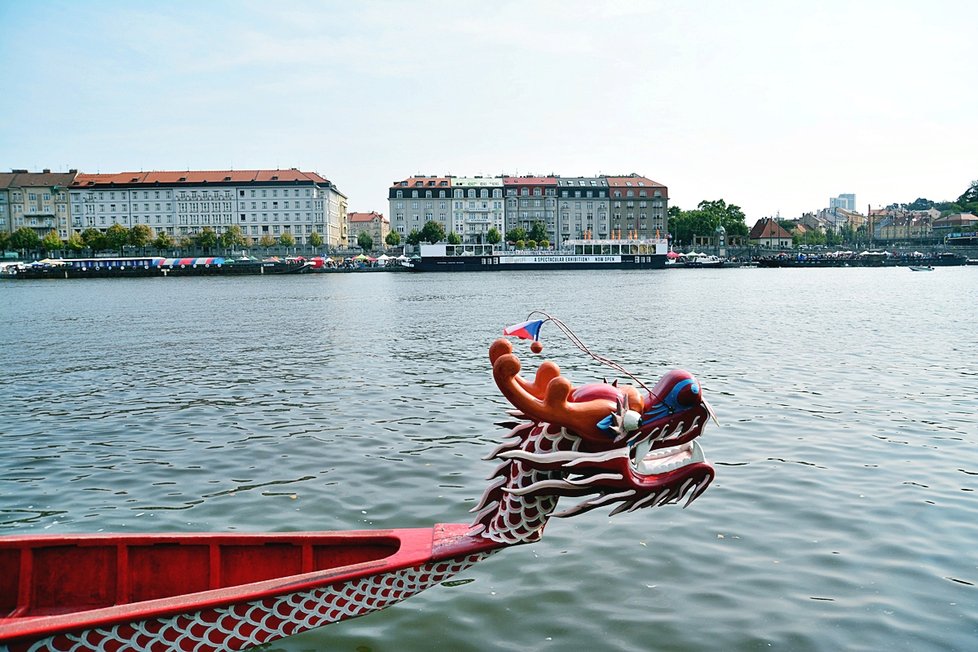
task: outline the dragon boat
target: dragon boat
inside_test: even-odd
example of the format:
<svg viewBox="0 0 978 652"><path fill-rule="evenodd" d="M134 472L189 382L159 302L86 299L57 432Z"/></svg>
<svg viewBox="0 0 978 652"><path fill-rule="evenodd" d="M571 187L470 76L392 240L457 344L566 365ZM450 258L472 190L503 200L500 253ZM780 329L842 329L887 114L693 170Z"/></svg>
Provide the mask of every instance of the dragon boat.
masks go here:
<svg viewBox="0 0 978 652"><path fill-rule="evenodd" d="M540 540L549 518L573 516L602 506L614 506L611 514L695 500L707 489L715 475L697 440L713 413L696 379L686 371L672 370L650 389L617 364L592 353L557 319L548 316L505 329L503 333L533 340L531 350L540 353L539 330L544 322L554 322L582 351L636 380L638 386L604 382L573 386L553 361L542 361L532 379L524 378L511 341L500 337L488 348L494 382L514 409L509 411L508 436L487 458L501 461L474 512L472 524L437 524L430 528L335 532L259 533L20 535L0 537L0 652L83 650L112 651L241 650L388 607L446 579L506 547ZM560 498L579 499L567 509L556 511Z"/></svg>

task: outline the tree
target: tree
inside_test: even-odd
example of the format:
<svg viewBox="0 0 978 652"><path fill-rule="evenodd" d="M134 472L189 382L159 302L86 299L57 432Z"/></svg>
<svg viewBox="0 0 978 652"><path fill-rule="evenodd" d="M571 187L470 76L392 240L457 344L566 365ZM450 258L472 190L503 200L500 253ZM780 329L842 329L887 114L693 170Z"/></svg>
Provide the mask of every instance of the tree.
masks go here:
<svg viewBox="0 0 978 652"><path fill-rule="evenodd" d="M104 235L100 230L93 227L91 227L84 230L81 235L81 238L85 246L90 249L93 254L106 248L106 241Z"/></svg>
<svg viewBox="0 0 978 652"><path fill-rule="evenodd" d="M538 242L547 238L547 232L544 223L541 221L535 221L527 235L529 240L533 240Z"/></svg>
<svg viewBox="0 0 978 652"><path fill-rule="evenodd" d="M533 239L528 239L525 244L526 248L532 250L537 248L537 241Z"/></svg>
<svg viewBox="0 0 978 652"><path fill-rule="evenodd" d="M680 245L687 245L693 243L695 236L703 236L711 233L715 227L710 225L708 218L704 212L699 210L694 210L690 211L680 211L678 215L669 220L669 230L673 238L674 242Z"/></svg>
<svg viewBox="0 0 978 652"><path fill-rule="evenodd" d="M260 239L258 244L267 250L267 249L276 245L277 241L275 238L268 234L264 234Z"/></svg>
<svg viewBox="0 0 978 652"><path fill-rule="evenodd" d="M498 244L501 240L501 234L495 227L491 227L487 232L486 237L486 242L492 245Z"/></svg>
<svg viewBox="0 0 978 652"><path fill-rule="evenodd" d="M136 224L129 230L129 244L143 250L153 237L153 231L148 225L142 224Z"/></svg>
<svg viewBox="0 0 978 652"><path fill-rule="evenodd" d="M219 242L221 246L226 249L232 249L236 247L243 247L246 243L246 239L241 229L238 225L232 225L219 236Z"/></svg>
<svg viewBox="0 0 978 652"><path fill-rule="evenodd" d="M129 240L129 229L116 222L108 228L105 234L105 248L113 250L117 252L121 255L123 248Z"/></svg>
<svg viewBox="0 0 978 652"><path fill-rule="evenodd" d="M280 236L278 240L280 245L287 248L295 246L295 238L290 232L286 231Z"/></svg>
<svg viewBox="0 0 978 652"><path fill-rule="evenodd" d="M167 232L160 232L153 241L153 247L157 249L157 251L161 253L165 251L173 249L175 244L172 237Z"/></svg>
<svg viewBox="0 0 978 652"><path fill-rule="evenodd" d="M0 231L0 252L6 251L9 246L10 234L5 231Z"/></svg>
<svg viewBox="0 0 978 652"><path fill-rule="evenodd" d="M365 252L371 250L373 246L373 238L368 232L364 231L358 234L357 239L357 246L361 248Z"/></svg>
<svg viewBox="0 0 978 652"><path fill-rule="evenodd" d="M408 235L406 239L406 243L412 246L418 246L422 239L421 233L417 229L413 229Z"/></svg>
<svg viewBox="0 0 978 652"><path fill-rule="evenodd" d="M934 206L934 202L925 198L917 198L916 200L907 205L907 209L914 211L921 211L930 209Z"/></svg>
<svg viewBox="0 0 978 652"><path fill-rule="evenodd" d="M675 242L688 244L693 242L696 237L714 238L717 227L723 226L728 236L748 236L749 230L745 221L745 216L740 207L733 204L726 204L724 199L712 201L702 200L696 209L689 211L683 211L674 206L669 208L669 230Z"/></svg>
<svg viewBox="0 0 978 652"><path fill-rule="evenodd" d="M420 233L421 240L433 244L443 241L445 239L446 235L444 228L441 224L435 221L427 221Z"/></svg>
<svg viewBox="0 0 978 652"><path fill-rule="evenodd" d="M746 236L749 232L745 222L745 215L739 206L732 204L728 204L722 199L712 201L701 201L697 208L705 212L712 227L711 232L719 226L723 226L728 235Z"/></svg>
<svg viewBox="0 0 978 652"><path fill-rule="evenodd" d="M540 239L539 244L540 248L547 249L551 248L550 247L550 243L548 239L545 238L541 240Z"/></svg>
<svg viewBox="0 0 978 652"><path fill-rule="evenodd" d="M971 182L969 188L957 199L956 203L961 206L962 212L969 212L973 213L978 212L978 180L976 180Z"/></svg>
<svg viewBox="0 0 978 652"><path fill-rule="evenodd" d="M397 247L400 243L400 236L398 232L394 231L390 231L385 237L385 243L390 247Z"/></svg>
<svg viewBox="0 0 978 652"><path fill-rule="evenodd" d="M447 243L454 245L458 245L462 243L462 238L457 233L453 232L448 234L447 239Z"/></svg>
<svg viewBox="0 0 978 652"><path fill-rule="evenodd" d="M76 232L71 232L66 243L66 248L76 254L85 248L85 244L81 237L81 235Z"/></svg>
<svg viewBox="0 0 978 652"><path fill-rule="evenodd" d="M206 253L210 253L210 250L214 248L218 245L218 235L211 227L205 227L192 239L195 245Z"/></svg>
<svg viewBox="0 0 978 652"><path fill-rule="evenodd" d="M317 248L321 247L323 243L323 238L318 232L314 231L309 235L309 244L314 247Z"/></svg>
<svg viewBox="0 0 978 652"><path fill-rule="evenodd" d="M21 227L10 235L9 246L13 249L21 251L25 254L31 251L37 250L40 246L41 240L37 233L28 227Z"/></svg>
<svg viewBox="0 0 978 652"><path fill-rule="evenodd" d="M507 232L505 236L507 242L514 243L520 241L525 241L528 236L526 230L521 227L516 227Z"/></svg>
<svg viewBox="0 0 978 652"><path fill-rule="evenodd" d="M41 241L41 248L48 252L57 251L63 248L64 244L56 230L52 229Z"/></svg>

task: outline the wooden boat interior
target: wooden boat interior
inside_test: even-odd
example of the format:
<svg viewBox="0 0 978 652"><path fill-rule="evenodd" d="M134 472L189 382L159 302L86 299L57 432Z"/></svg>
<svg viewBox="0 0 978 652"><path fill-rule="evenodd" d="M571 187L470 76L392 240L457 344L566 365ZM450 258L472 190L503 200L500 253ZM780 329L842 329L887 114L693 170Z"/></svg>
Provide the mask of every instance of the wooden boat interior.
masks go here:
<svg viewBox="0 0 978 652"><path fill-rule="evenodd" d="M396 535L333 533L286 533L261 535L209 534L193 535L130 535L126 537L62 536L49 539L25 539L19 546L16 537L4 542L0 550L0 620L55 615L190 594L315 572L341 571L370 562L378 562L398 553L402 540Z"/></svg>

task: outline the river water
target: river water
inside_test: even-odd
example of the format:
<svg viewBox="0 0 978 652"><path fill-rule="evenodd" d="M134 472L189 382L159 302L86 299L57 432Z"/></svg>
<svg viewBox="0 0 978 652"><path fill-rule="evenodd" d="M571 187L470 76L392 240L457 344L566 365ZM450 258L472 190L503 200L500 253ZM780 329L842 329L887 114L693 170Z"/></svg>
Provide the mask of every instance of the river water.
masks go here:
<svg viewBox="0 0 978 652"><path fill-rule="evenodd" d="M435 522L465 522L495 464L481 460L503 433L495 424L507 406L492 384L486 349L502 328L541 308L563 319L592 350L618 361L651 385L668 368L683 367L697 375L720 420L701 439L718 479L691 508L666 507L609 517L606 510L551 522L541 543L505 550L457 577L393 608L266 646L270 650L416 651L427 650L975 650L978 643L978 365L974 337L978 314L978 267L915 273L906 269L698 270L461 274L340 274L288 277L25 281L0 282L0 533L324 530L427 526ZM577 385L609 376L545 324L544 351Z"/></svg>

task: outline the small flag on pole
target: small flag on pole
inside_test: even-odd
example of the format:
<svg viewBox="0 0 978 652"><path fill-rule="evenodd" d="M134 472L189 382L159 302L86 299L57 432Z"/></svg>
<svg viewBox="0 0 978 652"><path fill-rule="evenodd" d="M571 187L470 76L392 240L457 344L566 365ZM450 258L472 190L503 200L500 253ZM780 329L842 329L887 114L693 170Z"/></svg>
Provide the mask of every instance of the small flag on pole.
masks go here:
<svg viewBox="0 0 978 652"><path fill-rule="evenodd" d="M536 341L539 337L539 333L544 320L533 320L503 328L503 334L507 336L514 336L523 339L527 339Z"/></svg>

